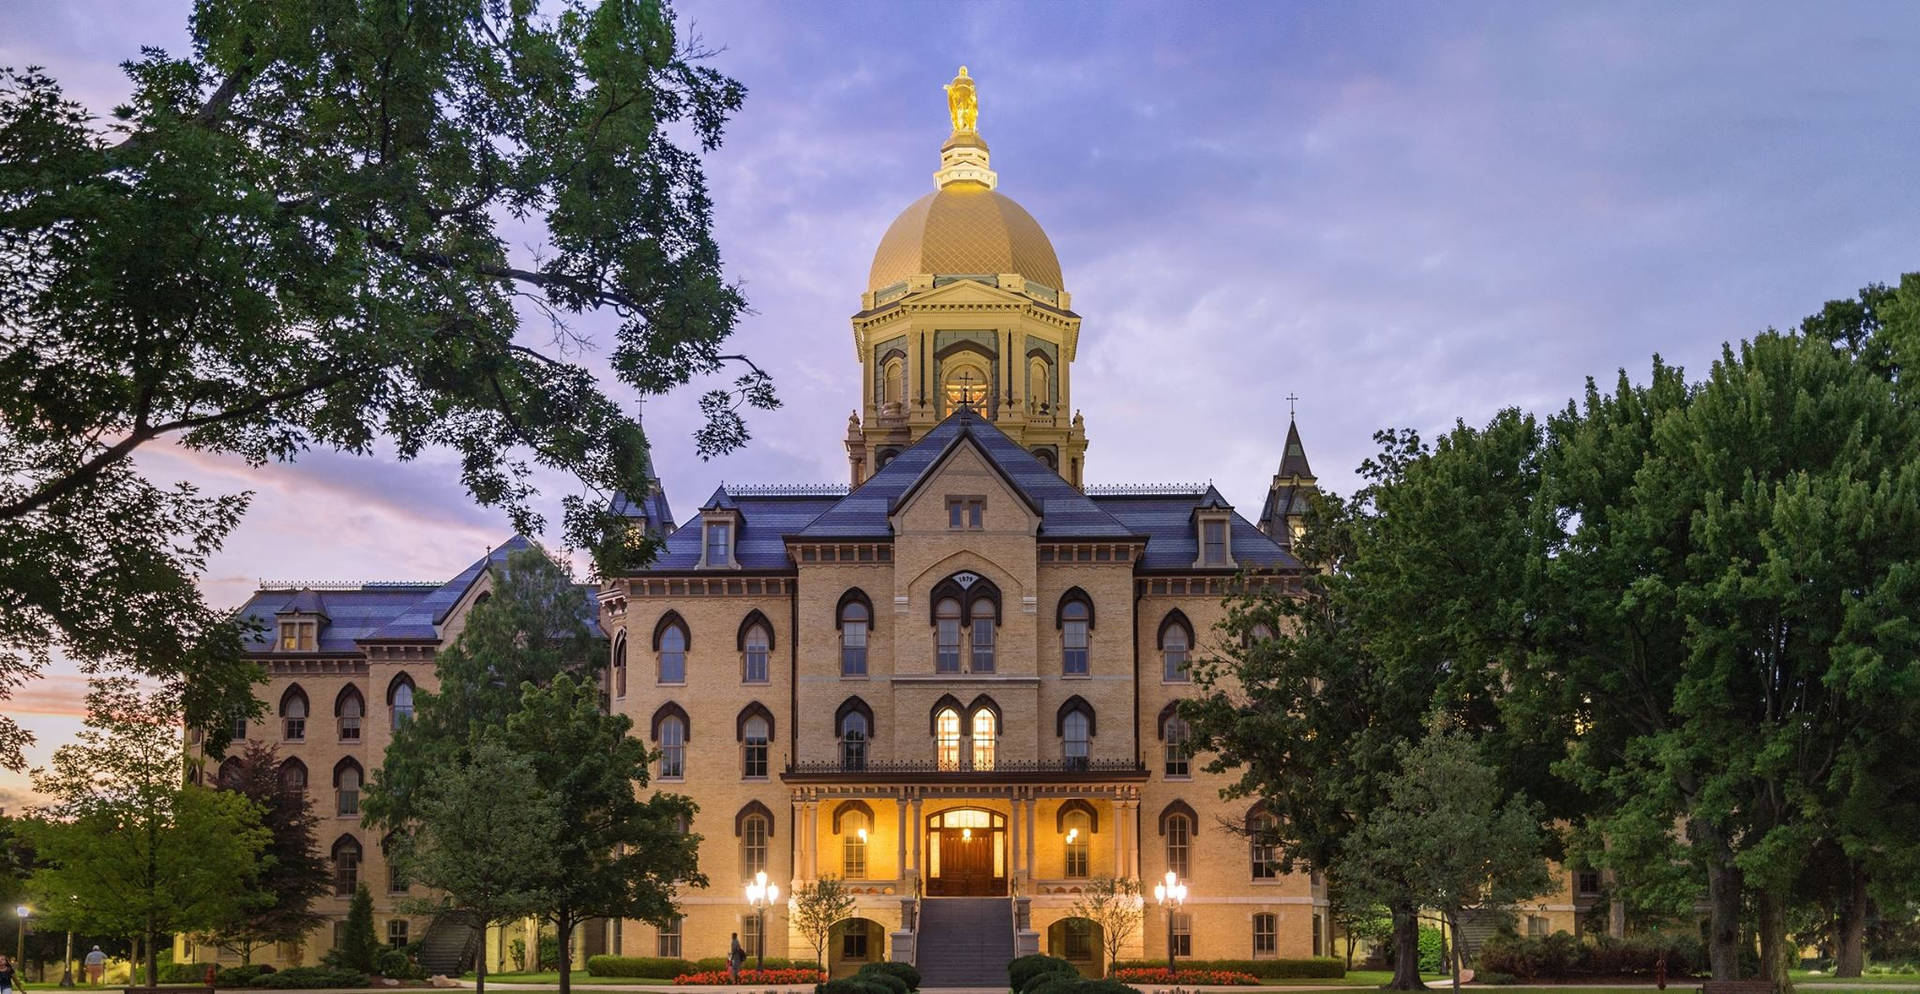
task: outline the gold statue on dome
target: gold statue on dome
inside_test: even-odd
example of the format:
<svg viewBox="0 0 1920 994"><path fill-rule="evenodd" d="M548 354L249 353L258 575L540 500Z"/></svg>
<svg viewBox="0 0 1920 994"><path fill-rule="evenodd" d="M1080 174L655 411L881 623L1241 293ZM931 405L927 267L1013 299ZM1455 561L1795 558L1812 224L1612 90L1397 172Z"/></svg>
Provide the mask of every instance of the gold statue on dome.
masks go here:
<svg viewBox="0 0 1920 994"><path fill-rule="evenodd" d="M976 131L978 112L978 102L974 83L969 76L967 66L961 66L955 79L944 87L948 97L950 119L955 133L972 133Z"/></svg>

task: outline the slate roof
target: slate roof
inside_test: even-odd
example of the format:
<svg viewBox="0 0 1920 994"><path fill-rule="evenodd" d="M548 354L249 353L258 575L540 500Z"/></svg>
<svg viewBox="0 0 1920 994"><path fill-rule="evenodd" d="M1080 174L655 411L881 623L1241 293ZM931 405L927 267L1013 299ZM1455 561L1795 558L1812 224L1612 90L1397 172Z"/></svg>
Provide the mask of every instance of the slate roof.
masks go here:
<svg viewBox="0 0 1920 994"><path fill-rule="evenodd" d="M254 594L239 612L259 623L262 629L245 644L250 651L267 652L273 649L276 633L275 615L293 613L322 614L324 619L319 629L318 652L356 652L362 641L437 640L452 610L487 568L504 564L509 554L536 546L517 534L444 583L371 583L347 589L265 589ZM582 616L597 626L597 589L591 585L580 585Z"/></svg>
<svg viewBox="0 0 1920 994"><path fill-rule="evenodd" d="M756 494L727 494L727 505L740 514L739 532L735 536L735 553L743 569L788 569L791 565L783 537L797 532L844 498L835 495L762 493ZM691 570L698 566L702 552L702 527L700 517L695 517L666 538L665 548L645 572Z"/></svg>
<svg viewBox="0 0 1920 994"><path fill-rule="evenodd" d="M624 493L616 494L610 504L612 512L627 517L643 517L647 522L649 531L663 535L672 531L675 526L675 520L663 489L656 488L637 500Z"/></svg>
<svg viewBox="0 0 1920 994"><path fill-rule="evenodd" d="M797 537L828 539L891 538L890 516L899 501L937 466L950 449L968 439L976 443L1008 483L1041 512L1040 536L1047 538L1125 539L1135 534L973 410L964 407L941 423L799 532Z"/></svg>
<svg viewBox="0 0 1920 994"><path fill-rule="evenodd" d="M1136 533L1148 538L1146 549L1137 565L1144 570L1191 571L1200 554L1193 514L1218 492L1209 487L1206 494L1168 495L1105 495L1092 498L1100 507ZM1236 511L1231 517L1230 537L1231 551L1238 567L1286 570L1301 568L1299 560Z"/></svg>

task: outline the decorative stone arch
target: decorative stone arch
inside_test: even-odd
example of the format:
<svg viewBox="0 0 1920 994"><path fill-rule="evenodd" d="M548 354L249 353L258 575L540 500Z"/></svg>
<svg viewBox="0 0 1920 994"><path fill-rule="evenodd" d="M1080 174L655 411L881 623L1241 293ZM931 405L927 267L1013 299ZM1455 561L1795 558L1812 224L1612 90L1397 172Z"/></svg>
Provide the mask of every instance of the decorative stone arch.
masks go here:
<svg viewBox="0 0 1920 994"><path fill-rule="evenodd" d="M1079 585L1070 588L1061 595L1056 607L1056 630L1064 629L1065 611L1069 604L1076 603L1084 605L1087 613L1086 621L1089 632L1095 628L1095 607L1092 599Z"/></svg>
<svg viewBox="0 0 1920 994"><path fill-rule="evenodd" d="M360 706L360 713L363 718L366 714L367 708L364 696L354 684L347 684L337 693L333 706L334 717L338 718L344 715L345 706L349 700L357 701Z"/></svg>
<svg viewBox="0 0 1920 994"><path fill-rule="evenodd" d="M216 786L223 789L235 789L239 786L244 774L244 765L241 760L236 757L228 757L219 764L216 774Z"/></svg>
<svg viewBox="0 0 1920 994"><path fill-rule="evenodd" d="M610 654L610 669L616 671L623 669L627 666L627 657L628 641L626 632L622 629L614 638Z"/></svg>
<svg viewBox="0 0 1920 994"><path fill-rule="evenodd" d="M309 772L305 763L296 757L290 757L279 764L276 769L276 781L280 788L289 791L296 790L305 791L309 782Z"/></svg>
<svg viewBox="0 0 1920 994"><path fill-rule="evenodd" d="M356 857L364 857L364 848L358 838L351 833L342 833L332 844L329 849L330 858L337 861L344 852L350 849Z"/></svg>
<svg viewBox="0 0 1920 994"><path fill-rule="evenodd" d="M417 695L418 689L417 685L407 672L401 671L390 680L385 691L385 699L388 707L393 707L397 693L403 686Z"/></svg>
<svg viewBox="0 0 1920 994"><path fill-rule="evenodd" d="M308 696L298 683L290 685L281 696L278 707L278 716L287 718L289 704L296 699L303 705L304 717L312 718L312 708Z"/></svg>
<svg viewBox="0 0 1920 994"><path fill-rule="evenodd" d="M686 643L685 649L691 652L691 632L690 627L676 611L670 609L661 616L653 630L651 640L651 650L657 653L661 650L661 642L663 634L671 627L678 627L681 631Z"/></svg>
<svg viewBox="0 0 1920 994"><path fill-rule="evenodd" d="M666 719L673 717L680 719L684 734L683 743L691 741L691 723L687 712L679 705L672 701L666 701L654 712L650 720L650 739L655 742L659 742L661 728Z"/></svg>
<svg viewBox="0 0 1920 994"><path fill-rule="evenodd" d="M1190 836L1198 834L1199 819L1194 809L1182 800L1176 799L1167 804L1158 815L1157 822L1160 836L1166 836L1169 822L1175 817L1187 818Z"/></svg>
<svg viewBox="0 0 1920 994"><path fill-rule="evenodd" d="M971 710L951 694L944 694L934 702L929 711L929 735L938 735L938 715L944 710L952 710L961 720L963 735L968 727Z"/></svg>
<svg viewBox="0 0 1920 994"><path fill-rule="evenodd" d="M866 623L869 630L873 629L875 621L875 614L871 600L863 590L857 587L852 587L843 592L836 604L834 615L834 624L837 631L843 628L845 609L848 604L857 603L865 609L867 617Z"/></svg>
<svg viewBox="0 0 1920 994"><path fill-rule="evenodd" d="M1157 719L1157 737L1162 741L1166 741L1166 727L1169 721L1178 717L1178 711L1179 699L1169 702L1159 713Z"/></svg>
<svg viewBox="0 0 1920 994"><path fill-rule="evenodd" d="M744 743L746 724L750 719L757 716L763 718L767 724L769 743L775 736L775 720L771 711L758 701L751 701L738 714L736 718L736 740Z"/></svg>
<svg viewBox="0 0 1920 994"><path fill-rule="evenodd" d="M1075 813L1085 814L1089 821L1089 832L1097 834L1099 830L1099 811L1085 799L1073 798L1061 804L1056 814L1056 829L1063 836L1066 830L1065 822L1068 816Z"/></svg>
<svg viewBox="0 0 1920 994"><path fill-rule="evenodd" d="M1176 608L1170 610L1160 623L1156 638L1156 649L1164 651L1167 632L1177 627L1184 631L1187 638L1188 652L1195 650L1194 629L1192 623L1180 609Z"/></svg>
<svg viewBox="0 0 1920 994"><path fill-rule="evenodd" d="M756 815L763 817L766 821L768 841L774 838L776 826L772 811L758 800L750 800L737 811L734 820L734 830L736 838L744 837L744 828L748 819Z"/></svg>
<svg viewBox="0 0 1920 994"><path fill-rule="evenodd" d="M365 771L359 762L352 757L345 757L335 764L332 773L332 781L335 789L340 789L343 774L350 770L357 774L359 783L363 788L366 782Z"/></svg>
<svg viewBox="0 0 1920 994"><path fill-rule="evenodd" d="M872 709L863 699L856 695L849 697L839 705L834 716L834 734L837 739L843 737L846 719L849 715L858 714L865 720L867 728L866 734L869 740L874 739L877 729Z"/></svg>
<svg viewBox="0 0 1920 994"><path fill-rule="evenodd" d="M770 654L776 649L775 640L775 627L763 612L758 609L752 609L743 618L737 631L736 641L738 650L744 653L746 649L746 641L749 631L756 625L762 626L767 635L767 648Z"/></svg>
<svg viewBox="0 0 1920 994"><path fill-rule="evenodd" d="M1243 828L1250 836L1258 833L1263 830L1259 822L1269 819L1277 823L1280 817L1268 808L1266 801L1257 799L1247 810L1243 817Z"/></svg>
<svg viewBox="0 0 1920 994"><path fill-rule="evenodd" d="M841 835L841 825L843 817L850 813L858 813L864 815L869 825L877 825L872 807L862 800L855 799L844 801L837 805L831 817L831 830L833 835Z"/></svg>
<svg viewBox="0 0 1920 994"><path fill-rule="evenodd" d="M938 621L938 606L941 601L949 599L955 600L960 604L962 624L970 624L973 618L973 606L981 600L989 601L995 609L994 617L996 629L1004 624L1005 616L1002 606L1002 596L999 586L983 574L972 570L959 570L936 583L931 590L928 598L929 626L936 625ZM971 581L963 583L961 577L973 576Z"/></svg>
<svg viewBox="0 0 1920 994"><path fill-rule="evenodd" d="M1004 724L1002 712L996 701L986 693L981 693L970 702L962 713L965 717L965 727L967 734L971 734L973 716L983 709L993 715L996 738L1004 733Z"/></svg>
<svg viewBox="0 0 1920 994"><path fill-rule="evenodd" d="M1056 734L1063 739L1065 735L1065 721L1070 714L1077 712L1084 714L1087 719L1087 727L1089 739L1097 735L1097 719L1095 711L1091 704L1078 694L1070 697L1061 704L1056 714Z"/></svg>

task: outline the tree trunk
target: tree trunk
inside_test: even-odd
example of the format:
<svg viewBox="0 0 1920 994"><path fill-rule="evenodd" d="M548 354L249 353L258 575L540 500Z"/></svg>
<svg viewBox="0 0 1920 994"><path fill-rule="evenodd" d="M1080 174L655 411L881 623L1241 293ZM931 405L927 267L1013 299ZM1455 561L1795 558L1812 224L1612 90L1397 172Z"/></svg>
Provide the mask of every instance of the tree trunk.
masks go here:
<svg viewBox="0 0 1920 994"><path fill-rule="evenodd" d="M1381 989L1392 990L1427 990L1421 979L1419 967L1419 924L1417 909L1409 906L1396 906L1391 909L1394 933L1393 937L1395 953L1393 978Z"/></svg>
<svg viewBox="0 0 1920 994"><path fill-rule="evenodd" d="M476 994L484 994L485 990L487 966L486 943L486 935L485 930L487 926L483 923L481 927L482 935L475 961L476 984L475 988Z"/></svg>
<svg viewBox="0 0 1920 994"><path fill-rule="evenodd" d="M1867 875L1856 863L1852 868L1848 888L1842 899L1836 924L1836 951L1834 976L1842 978L1858 978L1863 976L1865 927L1868 914Z"/></svg>
<svg viewBox="0 0 1920 994"><path fill-rule="evenodd" d="M1346 969L1352 970L1355 951L1355 939L1351 931L1347 930L1344 937L1346 942Z"/></svg>
<svg viewBox="0 0 1920 994"><path fill-rule="evenodd" d="M1453 994L1459 994L1461 982L1461 971L1464 965L1460 938L1461 932L1457 915L1449 911L1442 917L1447 929L1451 934L1453 954L1449 960Z"/></svg>
<svg viewBox="0 0 1920 994"><path fill-rule="evenodd" d="M1696 824L1693 833L1696 841L1704 843L1707 850L1708 895L1710 908L1708 951L1712 980L1736 980L1740 978L1740 914L1742 899L1742 879L1739 870L1731 864L1731 856L1717 832Z"/></svg>
<svg viewBox="0 0 1920 994"><path fill-rule="evenodd" d="M157 974L157 931L150 922L144 940L146 968L149 986L158 987Z"/></svg>
<svg viewBox="0 0 1920 994"><path fill-rule="evenodd" d="M559 971L559 979L558 988L559 994L570 994L571 951L570 944L573 922L571 912L563 910L556 915L557 947L557 963Z"/></svg>
<svg viewBox="0 0 1920 994"><path fill-rule="evenodd" d="M1785 897L1770 888L1758 892L1759 919L1760 979L1770 981L1776 994L1793 994L1793 983L1788 973L1794 950L1788 941L1786 919L1787 909Z"/></svg>

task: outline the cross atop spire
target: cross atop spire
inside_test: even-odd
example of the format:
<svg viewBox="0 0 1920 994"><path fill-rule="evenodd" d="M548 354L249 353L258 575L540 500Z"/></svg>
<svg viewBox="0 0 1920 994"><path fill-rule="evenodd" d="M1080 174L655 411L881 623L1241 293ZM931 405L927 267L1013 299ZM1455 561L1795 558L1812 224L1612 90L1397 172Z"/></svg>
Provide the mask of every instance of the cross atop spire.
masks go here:
<svg viewBox="0 0 1920 994"><path fill-rule="evenodd" d="M1294 420L1295 414L1295 404L1299 398L1294 393L1289 393L1285 398L1289 403L1289 414L1290 422Z"/></svg>

